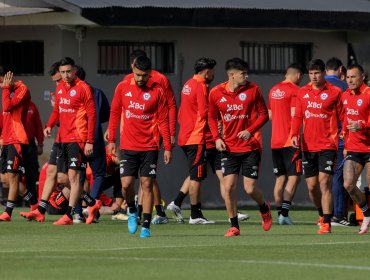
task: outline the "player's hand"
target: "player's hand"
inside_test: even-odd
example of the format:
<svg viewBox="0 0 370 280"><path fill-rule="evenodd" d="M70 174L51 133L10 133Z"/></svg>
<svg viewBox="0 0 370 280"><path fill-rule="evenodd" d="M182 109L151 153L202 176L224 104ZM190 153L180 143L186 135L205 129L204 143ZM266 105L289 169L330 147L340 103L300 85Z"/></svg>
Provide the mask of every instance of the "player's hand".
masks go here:
<svg viewBox="0 0 370 280"><path fill-rule="evenodd" d="M215 143L216 145L216 149L221 152L226 150L226 146L223 140L221 139L217 139Z"/></svg>
<svg viewBox="0 0 370 280"><path fill-rule="evenodd" d="M51 138L51 128L50 127L46 127L44 130L44 136L48 138Z"/></svg>
<svg viewBox="0 0 370 280"><path fill-rule="evenodd" d="M247 130L242 130L244 131L240 131L237 135L237 137L241 139L246 140L250 139L251 135L249 131Z"/></svg>
<svg viewBox="0 0 370 280"><path fill-rule="evenodd" d="M165 165L167 165L171 162L172 158L172 152L170 151L164 151L164 161Z"/></svg>
<svg viewBox="0 0 370 280"><path fill-rule="evenodd" d="M10 72L7 72L4 76L3 80L2 87L9 86L13 83L13 73L9 71Z"/></svg>
<svg viewBox="0 0 370 280"><path fill-rule="evenodd" d="M108 142L109 134L109 130L107 129L104 134L104 139L107 143Z"/></svg>
<svg viewBox="0 0 370 280"><path fill-rule="evenodd" d="M293 147L298 149L300 146L299 147L298 137L297 136L293 136L291 140L292 141L292 145Z"/></svg>
<svg viewBox="0 0 370 280"><path fill-rule="evenodd" d="M361 128L360 123L358 121L354 121L350 120L348 122L350 123L347 125L347 129L351 132L356 132L360 130Z"/></svg>
<svg viewBox="0 0 370 280"><path fill-rule="evenodd" d="M116 144L114 143L109 143L107 147L108 152L111 156L112 155L116 156Z"/></svg>
<svg viewBox="0 0 370 280"><path fill-rule="evenodd" d="M93 144L89 143L86 143L84 148L84 152L85 156L91 156L93 153Z"/></svg>

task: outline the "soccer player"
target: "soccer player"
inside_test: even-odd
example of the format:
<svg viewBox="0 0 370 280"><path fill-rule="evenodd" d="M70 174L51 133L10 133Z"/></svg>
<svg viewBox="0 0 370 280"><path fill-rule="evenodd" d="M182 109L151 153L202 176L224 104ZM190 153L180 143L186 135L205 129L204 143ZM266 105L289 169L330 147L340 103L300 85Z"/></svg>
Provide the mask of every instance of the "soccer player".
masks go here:
<svg viewBox="0 0 370 280"><path fill-rule="evenodd" d="M301 150L292 147L291 140L291 120L295 113L296 99L297 92L299 91L299 85L303 77L303 71L301 66L295 63L288 66L286 71L285 80L272 87L269 93L268 100L268 107L269 117L272 123L271 143L273 166L273 170L276 178L274 190L274 197L278 212L278 224L283 225L294 225L289 215L290 208L301 174Z"/></svg>
<svg viewBox="0 0 370 280"><path fill-rule="evenodd" d="M60 141L61 145L59 150L57 166L58 170L67 173L67 177L58 173L58 182L69 183L71 189L67 213L54 223L56 225L73 225L73 219L74 209L82 191L82 186L79 181L81 169L86 167L86 156L92 155L93 149L96 115L94 97L90 87L76 76L76 69L74 61L67 56L60 61L59 70L63 80L57 85L55 105L45 129L44 130L44 135L50 137L52 128L56 125L59 119L60 124L59 133ZM93 208L93 212L97 212L102 203L85 193L84 198L87 202L89 206ZM86 223L90 223L93 221L87 220Z"/></svg>
<svg viewBox="0 0 370 280"><path fill-rule="evenodd" d="M168 113L169 125L171 140L171 144L175 145L176 128L177 110L176 100L174 96L173 90L169 80L165 75L153 69L151 70L150 79L151 81L158 84L163 88L169 112ZM154 178L153 185L153 193L154 205L156 210L156 214L152 220L152 224L164 224L168 223L168 219L162 205L162 200L160 191L157 180ZM131 68L133 68L133 65L136 58L140 56L147 56L146 52L140 49L136 49L131 53L130 58ZM143 211L142 202L142 192L140 187L138 194L138 216L141 220L142 209ZM131 81L134 75L133 73L132 73L125 76L124 80Z"/></svg>
<svg viewBox="0 0 370 280"><path fill-rule="evenodd" d="M208 107L207 103L208 93L208 89L207 85L213 81L214 77L214 68L216 64L215 60L208 58L200 58L195 63L194 69L195 73L193 77L187 81L183 87L181 94L181 102L178 117L179 127L178 144L182 149L187 157L189 174L189 179L186 179L183 185L187 183L188 180L188 184L191 208L191 214L189 220L189 224L213 224L215 221L210 221L205 218L201 210L201 205L200 190L201 182L206 176L205 147L205 130L207 123L207 117ZM172 210L180 221L182 217L180 211L176 211L178 205L171 203L167 208Z"/></svg>
<svg viewBox="0 0 370 280"><path fill-rule="evenodd" d="M2 111L3 117L2 140L2 153L1 157L2 175L2 179L3 181L5 176L9 186L8 200L7 200L5 212L0 215L0 221L11 221L12 212L18 195L21 176L25 174L24 161L24 153L28 140L24 125L27 119L27 113L31 97L28 88L20 81L14 81L13 73L1 67L0 78L0 82L2 89ZM25 199L31 202L31 206L37 203L37 199L28 190L24 195Z"/></svg>
<svg viewBox="0 0 370 280"><path fill-rule="evenodd" d="M122 186L122 193L126 200L129 210L128 229L131 234L135 234L138 228L137 210L135 204L135 192L134 188L135 178L140 175L141 186L143 193L143 219L140 237L146 238L151 236L150 228L151 216L153 205L153 180L156 176L157 163L160 146L160 133L163 138L164 146L164 164L170 164L172 153L172 147L170 137L168 115L168 109L166 103L166 97L162 87L150 80L151 66L151 62L149 58L145 56L138 56L134 62L133 71L134 76L130 81L124 80L117 85L111 106L111 111L108 129L108 134L109 140L108 149L110 154L115 154L116 144L116 130L121 119L120 132L120 171Z"/></svg>
<svg viewBox="0 0 370 280"><path fill-rule="evenodd" d="M344 188L343 183L343 172L344 158L343 154L344 146L344 141L340 136L338 144L337 162L335 170L333 177L332 189L333 193L333 216L331 220L331 225L334 226L334 225L349 226L350 224L347 220L348 208L347 204L348 195ZM340 88L343 92L347 90L348 86L346 82L341 80L340 77L344 67L341 61L335 57L331 57L326 63L326 73L325 80L331 84ZM339 134L342 129L341 122L338 122Z"/></svg>
<svg viewBox="0 0 370 280"><path fill-rule="evenodd" d="M370 93L370 88L364 84L365 74L361 65L353 65L348 67L346 80L349 88L344 92L341 101L344 111L343 129L345 136L345 149L347 152L343 170L344 178L344 186L353 200L359 205L364 215L363 221L358 234L365 234L368 230L370 222L370 212L365 195L359 189L356 185L359 176L365 167L369 185L370 167Z"/></svg>
<svg viewBox="0 0 370 280"><path fill-rule="evenodd" d="M259 140L255 138L255 134L268 120L268 112L261 91L257 85L247 80L249 68L248 63L239 58L232 58L226 62L225 67L228 77L228 81L220 84L212 89L209 96L208 115L209 126L215 141L217 149L222 152L221 162L224 178L223 182L225 191L224 196L227 211L231 222L231 226L227 231L225 235L227 237L240 235L239 223L238 222L236 204L236 187L240 170L242 168L243 181L245 191L256 201L260 208L263 229L266 231L270 230L272 224L272 220L269 203L265 202L263 194L256 186L259 173L260 157L261 159ZM219 131L218 124L219 115L221 116L223 131L223 137Z"/></svg>
<svg viewBox="0 0 370 280"><path fill-rule="evenodd" d="M300 89L297 95L296 111L292 121L292 146L300 149L300 145L298 136L303 122L302 150L303 152L303 169L307 184L310 198L318 210L320 218L320 228L317 233L320 234L326 234L331 233L331 226L330 222L333 208L333 198L331 188L331 182L335 167L336 157L338 146L338 120L342 112L340 100L342 91L338 88L325 81L325 65L323 61L319 59L314 59L309 62L307 67L309 73L310 83Z"/></svg>

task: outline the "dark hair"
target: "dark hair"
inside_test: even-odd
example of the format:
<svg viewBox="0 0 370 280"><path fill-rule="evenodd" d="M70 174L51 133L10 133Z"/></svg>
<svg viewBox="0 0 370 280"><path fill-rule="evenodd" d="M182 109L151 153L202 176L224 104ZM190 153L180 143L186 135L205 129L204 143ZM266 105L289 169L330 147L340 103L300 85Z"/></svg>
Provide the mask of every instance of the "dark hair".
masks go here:
<svg viewBox="0 0 370 280"><path fill-rule="evenodd" d="M194 67L195 73L198 73L206 69L213 69L215 67L216 63L216 61L215 60L210 58L203 57L196 60Z"/></svg>
<svg viewBox="0 0 370 280"><path fill-rule="evenodd" d="M326 69L329 70L333 70L337 71L342 65L343 67L343 65L342 61L335 57L333 57L329 59L326 63Z"/></svg>
<svg viewBox="0 0 370 280"><path fill-rule="evenodd" d="M140 49L135 49L130 55L130 64L132 64L136 58L140 57L138 56L143 56L147 57L147 56L146 52Z"/></svg>
<svg viewBox="0 0 370 280"><path fill-rule="evenodd" d="M355 68L359 70L361 75L362 74L364 73L364 70L362 66L358 64L353 64L349 66L348 65L347 71L350 70L355 69Z"/></svg>
<svg viewBox="0 0 370 280"><path fill-rule="evenodd" d="M302 75L305 71L305 70L303 66L299 63L292 63L287 67L287 71L289 69L294 69L301 73Z"/></svg>
<svg viewBox="0 0 370 280"><path fill-rule="evenodd" d="M86 72L85 72L84 68L78 65L76 65L76 76L83 81L84 81L86 76Z"/></svg>
<svg viewBox="0 0 370 280"><path fill-rule="evenodd" d="M64 66L68 65L75 66L75 63L73 59L69 57L66 57L62 59L59 62L59 66Z"/></svg>
<svg viewBox="0 0 370 280"><path fill-rule="evenodd" d="M307 68L309 71L314 70L318 70L324 72L325 70L325 63L320 59L313 59L307 64Z"/></svg>
<svg viewBox="0 0 370 280"><path fill-rule="evenodd" d="M50 76L53 76L59 72L60 61L59 63L59 61L54 63L50 66L50 67L48 72Z"/></svg>
<svg viewBox="0 0 370 280"><path fill-rule="evenodd" d="M244 71L249 71L249 66L247 62L239 58L233 58L228 60L227 60L225 64L225 70L227 71L233 69Z"/></svg>
<svg viewBox="0 0 370 280"><path fill-rule="evenodd" d="M5 76L5 75L9 70L4 66L0 65L0 76Z"/></svg>
<svg viewBox="0 0 370 280"><path fill-rule="evenodd" d="M148 57L144 56L141 56L137 57L134 63L134 67L142 71L146 71L151 70L151 61Z"/></svg>

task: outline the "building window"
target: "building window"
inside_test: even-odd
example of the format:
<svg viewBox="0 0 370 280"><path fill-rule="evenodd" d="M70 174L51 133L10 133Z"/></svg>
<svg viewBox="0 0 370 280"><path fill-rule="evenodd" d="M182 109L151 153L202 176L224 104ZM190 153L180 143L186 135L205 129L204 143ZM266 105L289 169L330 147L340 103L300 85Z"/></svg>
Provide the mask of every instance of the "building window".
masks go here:
<svg viewBox="0 0 370 280"><path fill-rule="evenodd" d="M292 63L300 63L303 67L312 59L312 44L308 43L259 43L241 42L242 58L249 63L250 71L252 73L284 73L288 66Z"/></svg>
<svg viewBox="0 0 370 280"><path fill-rule="evenodd" d="M113 75L129 73L131 72L130 61L130 55L133 50L137 49L141 49L145 51L152 62L152 68L163 73L174 73L174 43L142 42L109 41L108 41L98 41L98 74Z"/></svg>
<svg viewBox="0 0 370 280"><path fill-rule="evenodd" d="M0 64L5 66L17 75L44 75L44 41L0 41Z"/></svg>

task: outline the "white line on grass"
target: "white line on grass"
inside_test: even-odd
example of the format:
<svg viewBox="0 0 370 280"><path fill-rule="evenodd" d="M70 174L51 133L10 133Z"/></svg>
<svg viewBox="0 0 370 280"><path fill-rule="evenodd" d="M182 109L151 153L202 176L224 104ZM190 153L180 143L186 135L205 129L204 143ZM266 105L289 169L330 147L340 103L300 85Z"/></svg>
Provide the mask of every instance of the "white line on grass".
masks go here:
<svg viewBox="0 0 370 280"><path fill-rule="evenodd" d="M194 244L192 245L175 245L153 246L124 247L106 248L94 248L64 249L54 248L41 250L34 248L11 250L4 249L0 251L0 253L24 253L59 252L100 252L136 250L157 249L167 249L186 248L193 247L197 248L208 247L229 247L233 245L229 244L217 245L211 244ZM333 242L297 243L292 244L290 243L282 243L272 244L268 247L279 246L309 246L334 245L342 245L365 244L369 244L370 241L343 241L339 242ZM248 247L253 246L257 247L260 246L264 246L262 243L261 245L257 244L252 245L250 244L234 244L239 247L244 246Z"/></svg>
<svg viewBox="0 0 370 280"><path fill-rule="evenodd" d="M340 264L311 263L299 262L280 261L262 260L236 260L224 259L220 260L200 258L195 259L193 258L179 258L145 257L121 257L87 256L56 256L50 255L42 256L33 256L32 258L49 259L76 259L81 260L85 259L89 261L94 260L125 261L146 261L151 262L155 261L172 262L180 262L182 263L187 262L197 264L201 262L204 263L220 263L225 264L229 263L242 264L273 265L295 266L300 267L312 267L334 269L356 270L365 271L370 271L370 266L359 266ZM26 256L17 256L18 257L30 259Z"/></svg>

